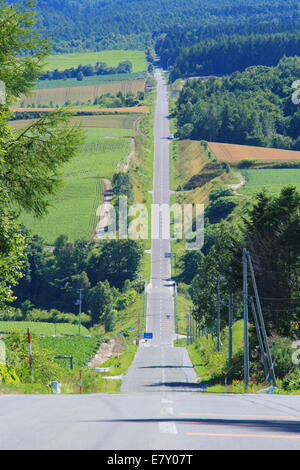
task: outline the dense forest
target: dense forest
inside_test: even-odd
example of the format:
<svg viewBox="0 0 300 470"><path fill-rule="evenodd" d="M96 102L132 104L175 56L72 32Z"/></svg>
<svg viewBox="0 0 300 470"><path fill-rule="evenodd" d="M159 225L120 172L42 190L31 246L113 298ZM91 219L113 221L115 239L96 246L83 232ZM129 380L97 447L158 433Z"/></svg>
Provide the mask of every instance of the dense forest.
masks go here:
<svg viewBox="0 0 300 470"><path fill-rule="evenodd" d="M178 47L188 46L205 38L214 36L218 34L247 33L241 29L247 25L256 32L294 31L299 23L299 5L297 0L283 0L275 2L271 0L238 0L234 3L229 0L191 0L187 1L180 0L84 0L80 2L72 0L37 0L37 6L40 17L40 23L54 41L53 47L56 52L70 52L80 50L93 50L125 48L143 49L145 45L158 40L158 52L164 51L164 63L170 56L177 57ZM191 42L186 41L192 30L199 30ZM186 32L182 35L178 34L178 28ZM16 3L18 0L11 0L10 3ZM177 50L174 56L173 50Z"/></svg>
<svg viewBox="0 0 300 470"><path fill-rule="evenodd" d="M223 36L216 39L210 39L196 44L188 48L182 48L171 72L171 79L174 80L178 77L196 75L220 75L227 74L237 71L242 71L251 66L256 65L276 66L283 56L293 56L300 55L300 31L293 33L264 34L240 36L242 35Z"/></svg>
<svg viewBox="0 0 300 470"><path fill-rule="evenodd" d="M227 221L208 227L211 232L213 226L214 242L203 252L185 253L183 260L184 269L181 276L184 281L190 281L191 275L195 276L191 283L191 290L196 316L203 326L211 326L215 324L217 305L217 276L222 273L222 304L222 322L224 327L227 321L228 295L234 293L236 311L242 310L242 294L241 290L242 282L241 255L243 247L247 246L250 250L262 303L267 330L271 332L285 336L298 336L293 323L299 320L299 257L300 253L299 220L300 195L293 186L286 186L278 196L273 196L263 191L255 196L253 205L249 207L241 221L240 228ZM253 295L252 287L249 294Z"/></svg>
<svg viewBox="0 0 300 470"><path fill-rule="evenodd" d="M155 45L156 51L160 57L163 67L168 68L174 65L183 48L188 48L200 42L211 38L216 39L226 35L227 36L235 35L246 36L254 34L272 34L284 32L295 32L299 30L299 19L300 15L298 6L289 5L291 9L286 9L284 4L281 10L276 12L276 17L272 17L264 11L256 15L254 19L252 15L244 17L226 17L218 18L218 22L207 25L202 23L196 28L192 29L181 26L172 28L165 34L158 37Z"/></svg>
<svg viewBox="0 0 300 470"><path fill-rule="evenodd" d="M300 150L300 139L299 135L300 123L300 108L293 103L292 96L294 92L292 84L300 78L299 58L283 58L277 67L256 66L248 68L243 72L236 72L225 78L211 78L207 80L191 80L187 81L181 92L176 105L177 131L177 137L220 142Z"/></svg>

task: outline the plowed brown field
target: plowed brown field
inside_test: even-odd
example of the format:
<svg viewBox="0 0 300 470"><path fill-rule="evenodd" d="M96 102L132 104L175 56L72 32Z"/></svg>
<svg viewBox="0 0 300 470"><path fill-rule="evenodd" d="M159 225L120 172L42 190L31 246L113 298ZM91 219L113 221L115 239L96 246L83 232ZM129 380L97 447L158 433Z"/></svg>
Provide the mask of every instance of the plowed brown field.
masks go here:
<svg viewBox="0 0 300 470"><path fill-rule="evenodd" d="M293 161L300 160L300 151L294 151L278 149L260 147L239 145L219 143L213 142L208 142L209 146L212 152L215 154L216 158L222 161L233 162L244 160L276 161Z"/></svg>

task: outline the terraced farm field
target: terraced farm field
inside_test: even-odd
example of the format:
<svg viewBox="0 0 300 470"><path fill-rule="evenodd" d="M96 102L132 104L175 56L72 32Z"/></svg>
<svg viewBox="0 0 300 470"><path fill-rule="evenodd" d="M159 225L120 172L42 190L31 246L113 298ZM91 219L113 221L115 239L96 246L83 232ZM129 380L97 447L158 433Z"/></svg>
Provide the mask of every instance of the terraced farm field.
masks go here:
<svg viewBox="0 0 300 470"><path fill-rule="evenodd" d="M216 158L222 161L233 162L238 162L242 160L249 160L272 161L295 161L300 160L300 151L293 151L278 149L260 147L239 145L219 143L213 142L208 142L209 146L213 153L215 154Z"/></svg>
<svg viewBox="0 0 300 470"><path fill-rule="evenodd" d="M23 107L34 105L36 107L42 107L46 105L50 105L51 101L55 105L63 105L67 102L74 102L78 101L85 102L91 101L93 103L96 98L108 93L116 94L120 91L125 94L131 92L135 95L139 92L143 92L145 88L145 79L140 80L126 81L111 83L82 86L76 86L60 88L54 88L35 90L29 96L21 95L19 102L20 106Z"/></svg>
<svg viewBox="0 0 300 470"><path fill-rule="evenodd" d="M268 192L273 194L278 195L283 187L289 184L295 186L300 192L300 169L266 169L262 170L256 169L254 170L243 170L239 172L246 178L246 184L238 190L239 193L252 195L257 193L264 188L266 188Z"/></svg>
<svg viewBox="0 0 300 470"><path fill-rule="evenodd" d="M64 181L64 187L51 201L51 207L47 215L42 219L37 219L26 213L21 214L20 219L26 227L43 237L48 244L52 245L57 237L64 232L72 240L86 237L91 238L94 233L98 219L96 215L97 208L102 204L104 188L102 178L111 179L120 161L124 161L131 151L130 144L134 131L129 129L105 128L94 128L86 127L87 138L76 157L62 168L62 177Z"/></svg>

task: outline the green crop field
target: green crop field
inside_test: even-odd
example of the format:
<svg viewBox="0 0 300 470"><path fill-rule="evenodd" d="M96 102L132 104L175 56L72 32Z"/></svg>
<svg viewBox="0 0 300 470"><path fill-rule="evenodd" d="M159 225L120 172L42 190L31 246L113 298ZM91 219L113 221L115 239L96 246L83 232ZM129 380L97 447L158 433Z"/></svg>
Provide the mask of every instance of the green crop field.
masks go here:
<svg viewBox="0 0 300 470"><path fill-rule="evenodd" d="M72 123L76 124L80 124L83 128L98 128L101 133L100 128L104 128L104 135L111 136L122 136L122 131L124 135L130 136L134 134L133 130L138 119L140 119L141 115L131 114L123 114L125 115L117 114L104 114L102 115L98 115L76 116L72 119ZM21 120L14 120L9 122L12 129L16 130L20 130L26 127L31 125L34 119L23 119ZM117 135L113 134L115 128Z"/></svg>
<svg viewBox="0 0 300 470"><path fill-rule="evenodd" d="M63 88L88 86L108 84L113 83L117 83L126 81L145 80L146 78L146 72L134 72L136 73L118 74L112 74L96 76L84 77L82 81L78 81L77 78L62 79L56 80L41 80L36 83L35 89L39 90L48 89L54 89Z"/></svg>
<svg viewBox="0 0 300 470"><path fill-rule="evenodd" d="M65 323L56 323L56 325L53 323L41 322L19 321L0 321L0 332L5 333L14 331L18 331L22 333L27 333L28 327L31 333L38 335L55 335L53 334L62 335L78 335L78 326L73 324ZM89 335L89 330L81 325L81 335Z"/></svg>
<svg viewBox="0 0 300 470"><path fill-rule="evenodd" d="M73 117L74 123L80 123L82 127L90 127L103 128L105 129L105 135L109 135L112 136L113 129L117 129L117 132L120 137L122 132L124 131L124 135L135 135L133 130L136 126L137 119L140 119L141 115L132 114L122 115L114 114L110 115L106 115L99 115L79 116Z"/></svg>
<svg viewBox="0 0 300 470"><path fill-rule="evenodd" d="M268 169L262 170L256 169L258 170L243 170L239 172L246 178L246 185L238 189L238 193L239 192L243 194L248 194L252 195L260 191L265 187L270 193L277 195L285 185L291 184L297 187L300 192L300 169Z"/></svg>
<svg viewBox="0 0 300 470"><path fill-rule="evenodd" d="M96 65L97 62L105 62L108 67L117 67L120 62L127 60L131 62L133 66L133 72L141 72L147 70L147 63L145 54L143 51L131 50L108 50L110 51L78 53L73 53L53 55L47 58L47 62L44 68L46 70L63 70L81 65Z"/></svg>
<svg viewBox="0 0 300 470"><path fill-rule="evenodd" d="M126 129L85 128L87 136L76 157L66 164L62 170L62 175L64 186L51 201L51 207L47 215L41 219L37 219L26 213L22 213L20 218L25 226L44 238L50 246L61 233L67 234L71 240L87 237L92 237L98 220L96 216L97 208L102 204L104 188L102 178L111 179L117 168L117 164L131 153L130 142L134 131Z"/></svg>
<svg viewBox="0 0 300 470"><path fill-rule="evenodd" d="M73 366L85 366L94 356L101 344L101 338L93 336L91 337L81 337L45 337L33 338L33 342L36 341L39 346L52 352L54 356L73 356ZM70 368L70 362L66 360L57 359L56 362L66 368Z"/></svg>

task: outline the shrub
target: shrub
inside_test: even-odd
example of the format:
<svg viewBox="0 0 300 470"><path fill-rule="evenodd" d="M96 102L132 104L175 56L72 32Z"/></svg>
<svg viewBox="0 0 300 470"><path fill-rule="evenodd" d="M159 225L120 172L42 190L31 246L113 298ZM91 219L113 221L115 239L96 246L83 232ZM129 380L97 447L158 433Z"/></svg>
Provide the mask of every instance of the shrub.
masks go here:
<svg viewBox="0 0 300 470"><path fill-rule="evenodd" d="M247 169L253 166L255 162L254 160L249 160L243 159L245 160L241 160L238 166L241 169Z"/></svg>
<svg viewBox="0 0 300 470"><path fill-rule="evenodd" d="M219 197L217 200L213 201L206 211L206 215L207 215L211 223L215 223L221 220L221 219L225 219L233 210L236 206L237 204L236 200L232 197Z"/></svg>
<svg viewBox="0 0 300 470"><path fill-rule="evenodd" d="M118 298L116 302L116 306L117 310L122 310L131 305L134 303L137 297L137 293L134 289L130 289L125 293L121 294Z"/></svg>
<svg viewBox="0 0 300 470"><path fill-rule="evenodd" d="M78 322L78 316L74 315L76 314L68 313L60 313L55 316L55 321L58 323L64 323L77 324Z"/></svg>
<svg viewBox="0 0 300 470"><path fill-rule="evenodd" d="M286 375L282 382L282 385L283 389L289 391L300 390L300 370L298 369Z"/></svg>
<svg viewBox="0 0 300 470"><path fill-rule="evenodd" d="M53 321L53 314L51 311L36 309L32 309L34 310L29 311L27 315L26 316L26 321L41 322L49 322Z"/></svg>
<svg viewBox="0 0 300 470"><path fill-rule="evenodd" d="M19 308L15 309L9 308L8 310L0 312L0 321L23 321L24 319L24 317L21 310Z"/></svg>
<svg viewBox="0 0 300 470"><path fill-rule="evenodd" d="M233 194L233 190L230 188L226 186L219 186L219 187L215 189L210 192L209 197L210 201L214 201L222 197L232 196Z"/></svg>
<svg viewBox="0 0 300 470"><path fill-rule="evenodd" d="M292 359L293 351L290 340L286 338L284 338L277 336L276 338L272 339L270 344L271 354L273 361L275 360L275 364L274 367L276 375L279 379L282 379L289 374L290 374L296 370L296 365L293 364Z"/></svg>
<svg viewBox="0 0 300 470"><path fill-rule="evenodd" d="M58 379L60 375L60 368L53 361L53 357L52 353L41 348L40 348L35 340L34 335L32 335L33 357L33 378L31 377L29 364L28 363L28 349L27 336L16 332L10 334L9 338L6 342L6 359L8 368L13 368L22 383L31 383L29 382L41 383L44 385L49 385L50 381Z"/></svg>
<svg viewBox="0 0 300 470"><path fill-rule="evenodd" d="M0 362L0 383L3 384L19 384L20 382L20 380L16 373L16 372L12 367L8 367L4 364L1 364Z"/></svg>

